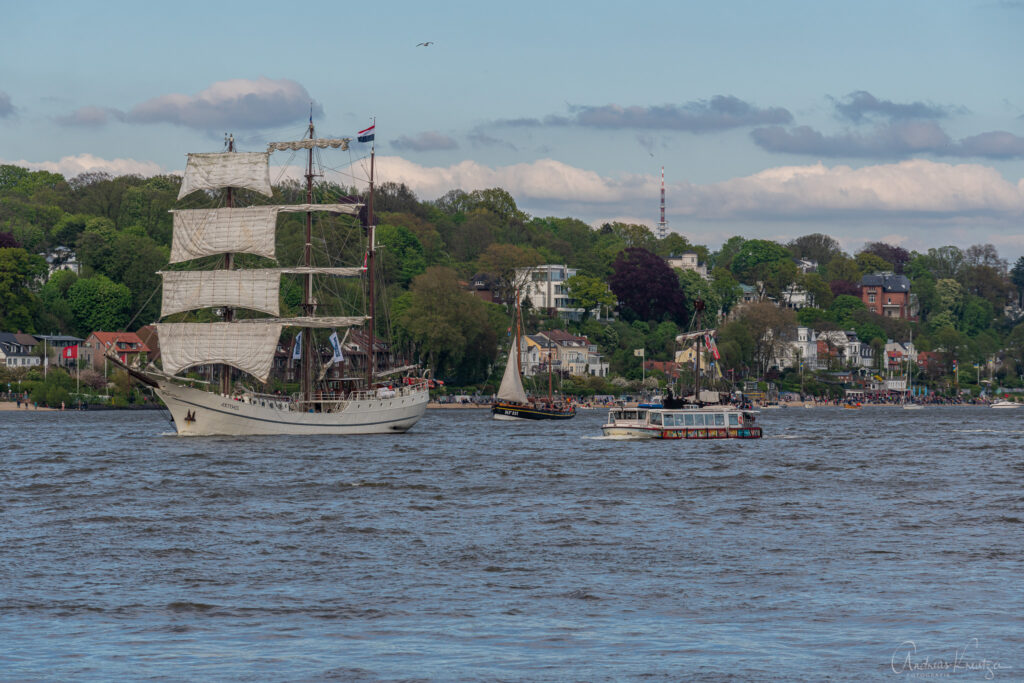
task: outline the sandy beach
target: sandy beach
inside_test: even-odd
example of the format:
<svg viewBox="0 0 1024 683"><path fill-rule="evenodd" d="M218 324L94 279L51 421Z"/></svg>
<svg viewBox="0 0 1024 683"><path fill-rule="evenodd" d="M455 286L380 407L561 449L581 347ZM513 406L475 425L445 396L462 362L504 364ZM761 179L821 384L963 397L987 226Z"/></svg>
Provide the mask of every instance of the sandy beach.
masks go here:
<svg viewBox="0 0 1024 683"><path fill-rule="evenodd" d="M30 402L27 406L23 403L19 408L16 402L0 401L0 411L5 411L26 410L32 411L36 410L41 411L52 411L57 410L59 413L59 409L48 408L42 406L35 408Z"/></svg>

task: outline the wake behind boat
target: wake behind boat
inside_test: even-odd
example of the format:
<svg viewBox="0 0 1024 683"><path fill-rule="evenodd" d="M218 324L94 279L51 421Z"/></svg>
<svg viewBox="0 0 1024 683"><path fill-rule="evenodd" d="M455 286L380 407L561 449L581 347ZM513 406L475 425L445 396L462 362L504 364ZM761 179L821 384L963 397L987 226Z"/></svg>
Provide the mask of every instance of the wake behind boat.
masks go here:
<svg viewBox="0 0 1024 683"><path fill-rule="evenodd" d="M157 324L162 367L126 368L133 377L153 388L169 409L178 435L355 434L405 432L424 415L429 396L427 379L412 376L408 367L393 371L379 363L392 360L390 350L375 338L374 287L375 251L373 206L373 152L367 205L347 197L329 205L313 203L314 150L329 148L348 149L349 138L316 138L311 119L306 140L270 144L266 152L236 153L231 138L226 153L190 154L178 200L196 191L225 192L223 208L174 210L171 264L217 255L224 257L218 270L164 271L162 317L205 308L218 309L223 322L167 322ZM312 221L315 212L364 217L367 243L362 267L325 267L312 263ZM234 191L241 188L270 197L269 154L285 150L308 150L305 204L235 207ZM275 261L276 219L281 212L305 212L305 246L300 267L234 269L234 254L247 253ZM300 392L290 397L232 384L237 370L267 384L281 333L285 327L300 327L292 357L300 358ZM364 315L326 317L315 314L320 301L314 295L314 276L365 277L368 307ZM325 379L331 364L349 368L336 330L364 326L365 366L358 375ZM281 274L300 274L303 283L302 316L280 317ZM208 365L219 367L219 386L212 392L201 387L210 383L178 376L191 368ZM335 329L330 338L333 354L325 365L314 337L319 329ZM273 317L241 317L238 310L265 313Z"/></svg>

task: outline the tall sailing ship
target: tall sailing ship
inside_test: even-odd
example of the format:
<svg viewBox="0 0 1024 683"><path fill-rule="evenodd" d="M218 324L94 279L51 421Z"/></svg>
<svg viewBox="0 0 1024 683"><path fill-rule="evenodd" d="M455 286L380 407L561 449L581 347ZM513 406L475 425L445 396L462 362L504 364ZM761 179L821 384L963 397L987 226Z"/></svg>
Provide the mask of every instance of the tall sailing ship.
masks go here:
<svg viewBox="0 0 1024 683"><path fill-rule="evenodd" d="M375 333L373 171L372 151L369 193L365 204L353 198L335 203L313 203L314 151L327 148L347 150L350 138L317 138L311 118L307 138L294 142L270 143L266 152L244 153L234 151L233 138L225 152L190 154L178 199L197 191L223 192L223 208L173 210L172 264L221 254L220 269L163 271L162 317L204 308L218 309L221 322L158 322L161 368L129 369L132 376L153 388L169 409L178 435L359 434L405 432L423 416L429 398L427 378L412 376L413 367L380 370ZM330 267L313 265L313 214L363 216L366 245L362 266ZM235 206L235 191L240 188L271 197L269 158L274 151L307 152L305 204ZM296 340L300 362L300 391L289 397L233 384L233 367L266 386L283 329L301 328ZM367 363L363 375L327 383L315 334L332 329L333 360L345 362L336 330L365 326ZM305 213L305 240L301 265L290 268L235 268L234 254L254 254L276 262L275 241L278 214L289 212ZM317 316L314 277L366 277L367 310L359 316ZM280 317L281 274L298 274L304 284L300 317ZM211 365L219 366L217 387L211 391L195 385L205 383L180 376L191 368ZM238 309L264 313L271 317L236 316ZM373 141L372 127L360 135L360 141Z"/></svg>

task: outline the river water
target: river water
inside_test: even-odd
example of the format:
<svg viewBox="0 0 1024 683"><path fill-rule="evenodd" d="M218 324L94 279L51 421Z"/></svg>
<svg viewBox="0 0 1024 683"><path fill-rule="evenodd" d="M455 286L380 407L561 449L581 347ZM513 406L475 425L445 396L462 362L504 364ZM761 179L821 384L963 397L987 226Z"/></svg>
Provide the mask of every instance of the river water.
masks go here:
<svg viewBox="0 0 1024 683"><path fill-rule="evenodd" d="M1024 671L1024 412L971 408L776 409L759 416L767 437L761 441L639 442L599 438L604 411L585 411L574 420L554 423L495 423L481 410L431 410L409 434L359 437L178 438L160 412L0 412L0 680L577 680L893 680L942 676L958 680L1021 680Z"/></svg>

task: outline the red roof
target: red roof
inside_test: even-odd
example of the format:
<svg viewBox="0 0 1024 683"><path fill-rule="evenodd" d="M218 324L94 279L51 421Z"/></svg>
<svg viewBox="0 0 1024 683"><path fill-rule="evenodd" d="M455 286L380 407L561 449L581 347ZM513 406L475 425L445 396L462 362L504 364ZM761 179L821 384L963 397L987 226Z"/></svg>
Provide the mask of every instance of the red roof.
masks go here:
<svg viewBox="0 0 1024 683"><path fill-rule="evenodd" d="M132 353L144 352L149 353L150 349L139 337L135 332L103 332L95 331L90 334L90 338L95 338L104 348L113 348L117 350ZM130 348L121 348L120 344L127 344Z"/></svg>

